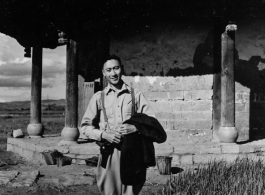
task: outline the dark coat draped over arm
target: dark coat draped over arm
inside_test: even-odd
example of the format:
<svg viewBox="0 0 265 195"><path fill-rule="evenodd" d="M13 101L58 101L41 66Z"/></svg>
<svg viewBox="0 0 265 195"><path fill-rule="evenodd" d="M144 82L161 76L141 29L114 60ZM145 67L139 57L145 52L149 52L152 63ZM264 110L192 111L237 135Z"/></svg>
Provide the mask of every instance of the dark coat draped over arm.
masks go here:
<svg viewBox="0 0 265 195"><path fill-rule="evenodd" d="M156 118L147 115L142 113L137 113L130 118L130 119L125 121L124 123L130 124L135 126L138 131L134 133L124 136L121 147L121 180L123 184L128 185L132 185L141 181L144 182L146 178L146 167L156 166L155 155L155 151L154 147L153 142L162 143L166 141L167 135L163 128Z"/></svg>

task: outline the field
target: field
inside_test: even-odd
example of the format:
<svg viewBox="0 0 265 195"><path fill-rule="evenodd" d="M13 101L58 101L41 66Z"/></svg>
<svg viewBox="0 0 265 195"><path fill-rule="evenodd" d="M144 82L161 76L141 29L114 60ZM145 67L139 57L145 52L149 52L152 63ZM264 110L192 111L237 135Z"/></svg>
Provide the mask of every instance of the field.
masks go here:
<svg viewBox="0 0 265 195"><path fill-rule="evenodd" d="M17 129L21 129L26 136L27 134L27 127L30 122L30 101L17 101L15 102L0 103L0 148L6 148L6 139L8 135L12 133L12 131ZM64 112L65 100L42 100L42 122L44 126L44 134L56 134L61 133L65 123Z"/></svg>

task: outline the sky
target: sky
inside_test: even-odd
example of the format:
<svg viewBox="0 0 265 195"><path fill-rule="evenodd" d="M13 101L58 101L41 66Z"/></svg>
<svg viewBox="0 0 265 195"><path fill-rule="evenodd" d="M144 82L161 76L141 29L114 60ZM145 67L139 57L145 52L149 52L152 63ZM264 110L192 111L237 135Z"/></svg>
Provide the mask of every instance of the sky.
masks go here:
<svg viewBox="0 0 265 195"><path fill-rule="evenodd" d="M31 96L31 80L32 62L32 58L24 58L24 48L15 39L4 34L0 34L0 102L23 101L30 100ZM66 84L66 46L61 46L54 49L43 49L43 57L42 80L42 99L65 99Z"/></svg>

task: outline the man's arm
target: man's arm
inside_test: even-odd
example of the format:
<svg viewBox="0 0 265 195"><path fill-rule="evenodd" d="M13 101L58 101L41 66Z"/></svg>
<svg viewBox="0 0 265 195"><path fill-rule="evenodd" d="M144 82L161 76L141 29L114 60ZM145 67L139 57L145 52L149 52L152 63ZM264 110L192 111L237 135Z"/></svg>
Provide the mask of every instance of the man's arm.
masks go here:
<svg viewBox="0 0 265 195"><path fill-rule="evenodd" d="M85 113L81 122L81 128L80 132L84 134L87 137L94 140L100 141L104 130L100 130L98 124L100 119L99 118L99 100L98 102L99 97L100 97L98 93L97 93L93 95L90 101Z"/></svg>
<svg viewBox="0 0 265 195"><path fill-rule="evenodd" d="M153 109L150 105L149 101L147 100L141 91L137 90L135 95L136 97L136 103L137 109L137 113L141 113L145 114L149 116L155 117L155 113Z"/></svg>

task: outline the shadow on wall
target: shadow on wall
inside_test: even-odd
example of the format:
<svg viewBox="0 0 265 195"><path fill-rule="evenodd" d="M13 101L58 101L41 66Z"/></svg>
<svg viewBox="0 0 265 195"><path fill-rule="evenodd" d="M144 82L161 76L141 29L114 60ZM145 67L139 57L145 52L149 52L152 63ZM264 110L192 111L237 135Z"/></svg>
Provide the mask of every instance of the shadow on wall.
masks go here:
<svg viewBox="0 0 265 195"><path fill-rule="evenodd" d="M253 140L265 138L265 119L264 121L265 113L265 59L261 58L261 56L252 56L248 61L246 60L239 59L238 51L235 49L235 56L236 60L235 67L235 81L246 87L250 89L250 96L248 104L249 106L249 130L245 129L244 131L249 131L249 136L250 140ZM213 30L210 30L206 39L204 43L200 43L197 47L194 53L193 58L193 63L194 67L189 67L185 69L177 68L170 68L167 73L161 73L161 76L182 76L201 75L212 74L216 72L214 68L214 34ZM141 73L133 72L129 76L146 76ZM242 117L239 121L243 120ZM264 64L264 67L261 66Z"/></svg>
<svg viewBox="0 0 265 195"><path fill-rule="evenodd" d="M261 56L252 56L248 61L246 60L239 59L238 51L235 49L235 81L246 87L250 89L249 108L249 136L250 140L254 140L261 139L265 138L265 122L264 118L265 114L265 68L261 66L265 64L265 59L261 58ZM213 29L208 34L208 35L204 43L199 44L197 47L193 57L194 68L190 68L184 71L175 70L175 72L169 72L168 75L172 74L177 74L182 76L191 75L195 75L212 74L214 71L213 67L214 61L214 49L213 51L214 40Z"/></svg>
<svg viewBox="0 0 265 195"><path fill-rule="evenodd" d="M252 140L262 139L265 138L265 122L264 118L265 114L265 67L261 67L265 65L265 59L261 58L261 56L252 56L248 61L240 59L237 50L235 50L235 81L246 87L250 89L250 96L248 104L249 106L249 139ZM169 74L173 73L182 76L191 75L195 75L212 74L214 71L213 67L214 57L214 49L213 51L214 40L213 29L208 34L208 35L204 43L199 44L197 47L193 57L194 68L190 68L184 71L177 70L167 73Z"/></svg>

